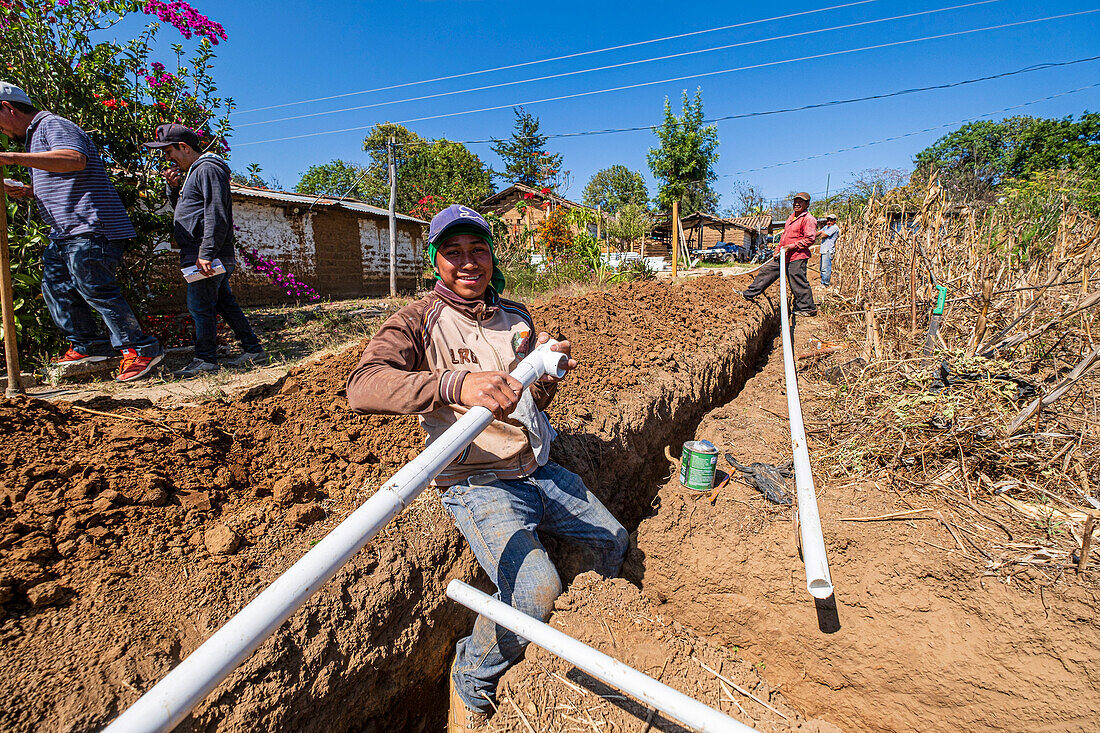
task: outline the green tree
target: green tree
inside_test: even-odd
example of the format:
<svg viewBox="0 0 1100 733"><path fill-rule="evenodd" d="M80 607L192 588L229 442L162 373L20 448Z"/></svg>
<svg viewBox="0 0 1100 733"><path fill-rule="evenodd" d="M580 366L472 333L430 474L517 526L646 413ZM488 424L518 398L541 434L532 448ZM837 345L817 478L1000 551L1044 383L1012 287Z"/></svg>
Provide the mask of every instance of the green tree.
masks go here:
<svg viewBox="0 0 1100 733"><path fill-rule="evenodd" d="M395 140L394 155L397 166L397 187L395 204L398 211L420 217L429 217L446 206L457 203L474 207L494 192L491 172L479 157L462 144L444 139L428 140L400 125L392 123L381 123L372 128L364 140L363 149L369 153L370 159L359 185L363 200L373 205L387 208L390 194L387 143L392 136Z"/></svg>
<svg viewBox="0 0 1100 733"><path fill-rule="evenodd" d="M231 175L231 180L235 183L246 186L276 189L278 183L269 183L262 175L263 171L262 166L258 163L254 162L247 165L242 173L240 170L234 170Z"/></svg>
<svg viewBox="0 0 1100 733"><path fill-rule="evenodd" d="M516 117L511 140L495 139L491 149L500 156L505 165L505 171L495 175L510 183L519 183L534 187L543 187L554 188L563 180L562 168L563 156L559 154L550 154L546 149L547 136L539 134L539 119L520 106L513 110Z"/></svg>
<svg viewBox="0 0 1100 733"><path fill-rule="evenodd" d="M420 148L415 155L410 156L399 170L397 204L403 210L428 218L447 206L455 203L475 208L494 191L491 172L477 155L460 143L439 138Z"/></svg>
<svg viewBox="0 0 1100 733"><path fill-rule="evenodd" d="M633 171L622 165L613 165L594 174L583 192L583 204L592 207L600 206L605 213L614 214L626 203L636 203L644 205L649 199L644 179L640 173Z"/></svg>
<svg viewBox="0 0 1100 733"><path fill-rule="evenodd" d="M1086 112L1077 121L1071 116L1060 119L1045 119L1022 116L1007 118L999 122L983 121L969 123L944 136L915 156L915 177L924 180L935 171L939 176L939 180L956 199L992 199L995 189L1009 179L1025 179L1040 171L1051 170L1083 171L1094 174L1100 167L1100 114Z"/></svg>
<svg viewBox="0 0 1100 733"><path fill-rule="evenodd" d="M633 250L635 243L647 235L652 226L652 216L643 203L631 202L622 206L608 225L608 234L612 239L617 240L622 249Z"/></svg>
<svg viewBox="0 0 1100 733"><path fill-rule="evenodd" d="M665 99L664 120L661 126L654 128L660 145L650 150L647 158L651 173L661 182L655 201L661 210L670 211L673 201L679 200L684 214L696 212L715 212L720 198L711 186L717 179L715 168L718 157L718 134L716 125L704 125L702 91L698 88L693 99L684 91L682 101L682 116L673 114L669 99Z"/></svg>
<svg viewBox="0 0 1100 733"><path fill-rule="evenodd" d="M341 196L354 199L366 200L368 196L366 179L369 173L369 168L347 161L336 159L328 163L310 166L302 175L295 189L296 193L337 198Z"/></svg>

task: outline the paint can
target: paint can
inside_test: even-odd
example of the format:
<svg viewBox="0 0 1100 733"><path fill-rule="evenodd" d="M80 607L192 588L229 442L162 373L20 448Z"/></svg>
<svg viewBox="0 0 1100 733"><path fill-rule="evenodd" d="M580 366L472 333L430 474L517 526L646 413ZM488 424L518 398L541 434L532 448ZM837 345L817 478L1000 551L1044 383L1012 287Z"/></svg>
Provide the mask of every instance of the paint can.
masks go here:
<svg viewBox="0 0 1100 733"><path fill-rule="evenodd" d="M680 482L684 487L694 491L707 492L712 490L718 456L718 450L710 441L702 441L688 441L683 444L680 473Z"/></svg>

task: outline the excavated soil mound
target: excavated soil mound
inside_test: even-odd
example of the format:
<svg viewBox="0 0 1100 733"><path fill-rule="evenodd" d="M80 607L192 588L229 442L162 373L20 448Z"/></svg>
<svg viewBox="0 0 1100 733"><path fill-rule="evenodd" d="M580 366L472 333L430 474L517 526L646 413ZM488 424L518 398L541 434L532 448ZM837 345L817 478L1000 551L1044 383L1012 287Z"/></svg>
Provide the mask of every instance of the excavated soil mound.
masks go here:
<svg viewBox="0 0 1100 733"><path fill-rule="evenodd" d="M760 671L738 656L738 648L728 649L706 642L677 621L662 616L634 585L623 579L607 580L591 572L578 576L567 592L557 600L550 625L614 658L761 731L797 731L821 733L840 733L837 727L819 720L807 721L761 676ZM530 646L523 662L507 672L502 680L497 713L490 721L490 732L536 731L550 733L580 730L651 730L684 732L689 730L652 709L612 689L545 650Z"/></svg>
<svg viewBox="0 0 1100 733"><path fill-rule="evenodd" d="M300 367L275 384L258 386L239 398L186 408L110 399L72 405L25 399L0 403L0 691L0 730L97 730L139 696L337 523L420 448L423 439L413 417L357 416L348 411L342 386L360 351L356 349ZM471 618L443 597L449 578L477 579L476 563L430 490L339 573L184 722L183 730L420 730L442 724L445 670L452 642L468 628ZM669 284L648 282L535 305L536 323L571 342L581 366L549 410L561 434L554 457L580 473L623 521L632 526L648 508L663 446L685 437L704 413L735 395L776 323L772 304L746 305L732 290L746 283L716 276Z"/></svg>
<svg viewBox="0 0 1100 733"><path fill-rule="evenodd" d="M1100 682L1100 617L1094 587L1069 580L1052 587L1027 589L986 571L980 559L959 550L945 527L936 520L844 522L841 517L873 517L919 507L950 512L928 495L909 497L908 503L864 480L817 487L828 556L836 592L835 602L815 603L806 590L804 569L797 553L791 509L763 502L756 490L733 480L712 505L688 495L672 480L659 488L659 510L638 527L636 552L624 574L638 580L661 616L677 620L714 644L740 647L746 660L765 666L767 676L794 708L854 731L1095 731ZM791 456L779 339L764 368L733 401L703 418L694 437L710 440L742 462L785 463ZM833 388L800 376L803 409L808 420ZM811 328L803 326L795 341L801 348Z"/></svg>

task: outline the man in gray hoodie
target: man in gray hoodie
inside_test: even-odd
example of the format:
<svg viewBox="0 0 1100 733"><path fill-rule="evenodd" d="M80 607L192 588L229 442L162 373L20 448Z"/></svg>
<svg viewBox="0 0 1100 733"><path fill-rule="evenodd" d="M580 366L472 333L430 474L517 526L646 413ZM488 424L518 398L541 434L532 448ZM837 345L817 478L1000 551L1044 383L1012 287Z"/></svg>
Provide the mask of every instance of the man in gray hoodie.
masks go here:
<svg viewBox="0 0 1100 733"><path fill-rule="evenodd" d="M155 141L144 144L151 149L159 149L171 165L164 171L170 203L174 206L174 238L179 248L181 267L196 266L203 277L187 284L187 306L195 325L195 354L191 364L174 374L183 378L217 370L216 315L221 314L242 345L243 355L229 363L235 367L263 361L267 356L230 288L229 279L235 267L233 224L229 165L220 157L211 153L200 153L201 145L196 131L179 124L167 124L157 127ZM224 270L215 272L214 260L220 260Z"/></svg>

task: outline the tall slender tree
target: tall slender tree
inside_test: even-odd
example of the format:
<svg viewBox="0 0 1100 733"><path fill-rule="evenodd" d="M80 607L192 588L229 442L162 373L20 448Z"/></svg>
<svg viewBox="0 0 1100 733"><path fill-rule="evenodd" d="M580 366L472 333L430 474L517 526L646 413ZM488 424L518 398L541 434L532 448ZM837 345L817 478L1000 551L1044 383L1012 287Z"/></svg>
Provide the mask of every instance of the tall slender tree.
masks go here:
<svg viewBox="0 0 1100 733"><path fill-rule="evenodd" d="M647 159L651 172L661 182L656 199L657 206L664 211L670 210L673 201L679 200L683 212L715 212L720 198L711 185L718 179L715 168L718 157L718 134L716 125L705 125L701 89L697 89L693 99L684 90L682 101L682 113L679 117L673 113L669 100L665 101L664 120L661 126L654 128L660 146L650 149Z"/></svg>
<svg viewBox="0 0 1100 733"><path fill-rule="evenodd" d="M522 106L513 110L516 117L511 138L507 140L495 139L491 149L500 156L505 165L504 173L496 172L497 176L508 182L519 183L534 187L552 187L563 178L561 168L564 157L560 154L551 154L546 149L547 136L539 134L539 121L537 117L528 112Z"/></svg>

